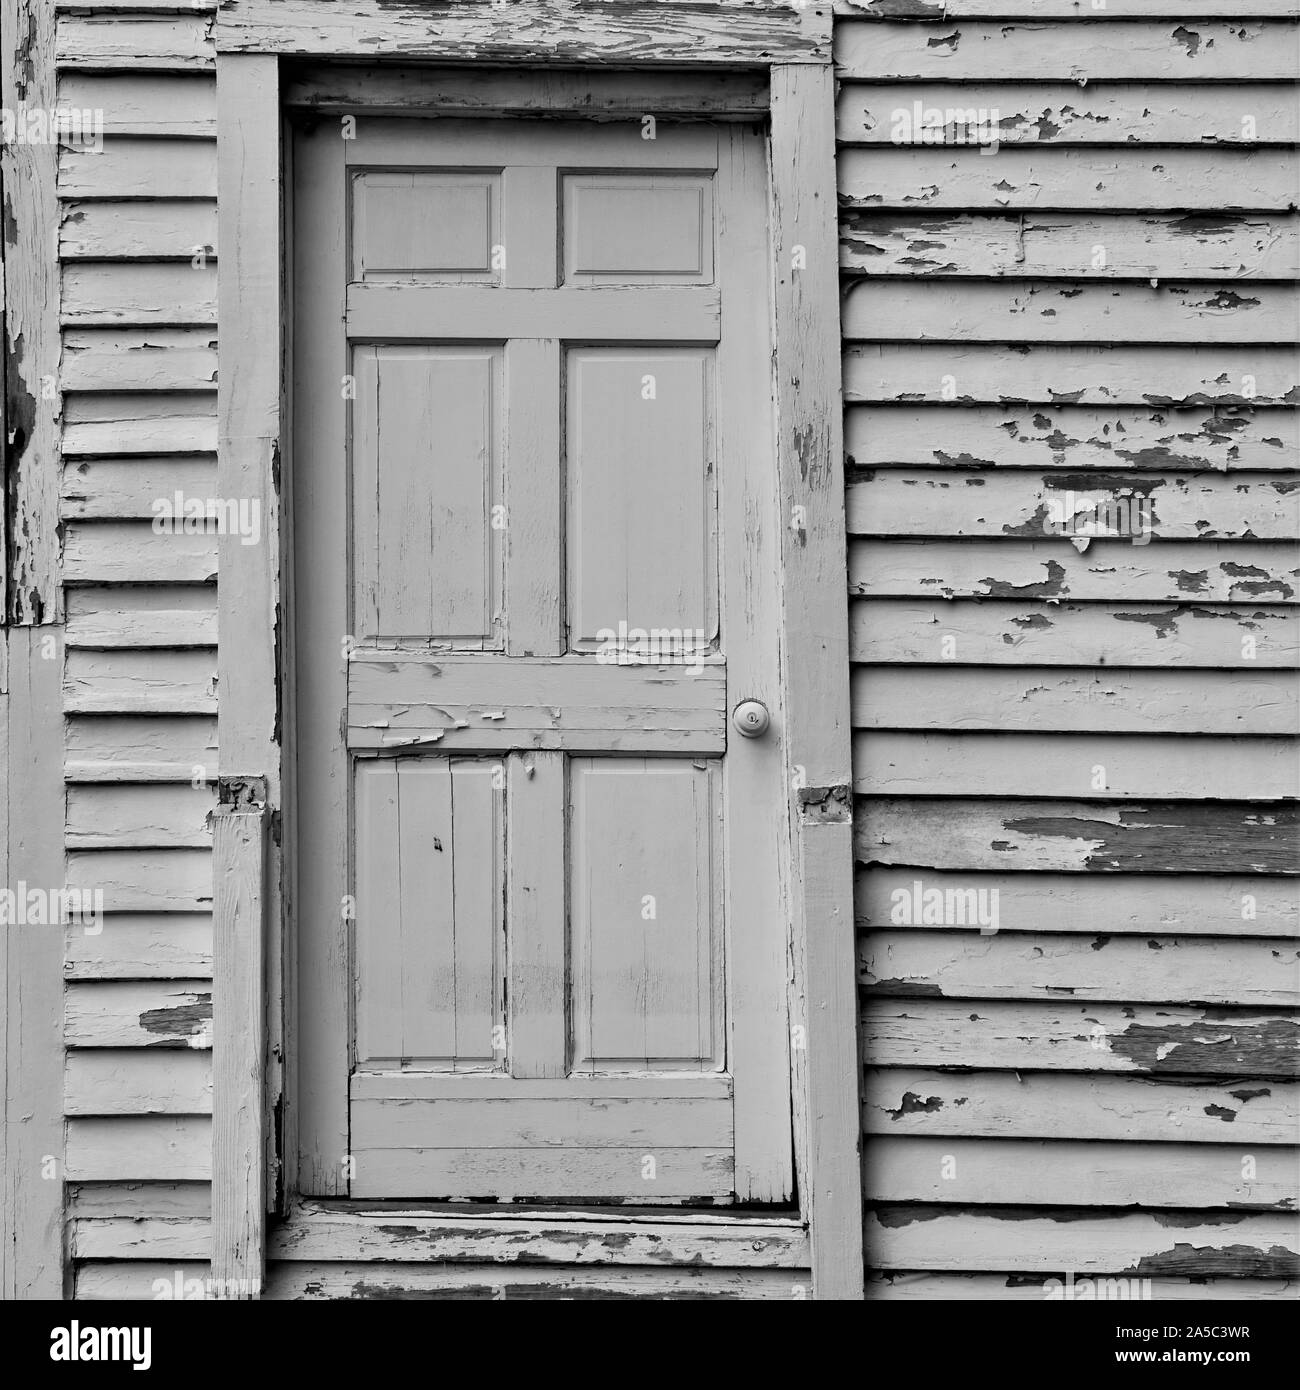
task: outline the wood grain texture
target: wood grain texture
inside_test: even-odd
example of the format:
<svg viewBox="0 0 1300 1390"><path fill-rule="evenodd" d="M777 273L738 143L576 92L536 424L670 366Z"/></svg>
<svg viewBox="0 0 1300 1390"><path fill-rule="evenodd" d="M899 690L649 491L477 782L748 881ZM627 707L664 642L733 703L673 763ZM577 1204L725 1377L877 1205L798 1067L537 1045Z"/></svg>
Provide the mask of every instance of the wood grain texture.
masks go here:
<svg viewBox="0 0 1300 1390"><path fill-rule="evenodd" d="M112 1117L75 1117L68 1119L65 1155L66 1178L70 1181L207 1181L211 1175L211 1120L205 1116L132 1116Z"/></svg>
<svg viewBox="0 0 1300 1390"><path fill-rule="evenodd" d="M1094 803L997 799L932 801L873 797L865 801L854 832L859 862L927 866L945 869L1036 870L1079 872L1145 872L1300 873L1295 853L1297 816L1292 804L1149 802L1102 806Z"/></svg>

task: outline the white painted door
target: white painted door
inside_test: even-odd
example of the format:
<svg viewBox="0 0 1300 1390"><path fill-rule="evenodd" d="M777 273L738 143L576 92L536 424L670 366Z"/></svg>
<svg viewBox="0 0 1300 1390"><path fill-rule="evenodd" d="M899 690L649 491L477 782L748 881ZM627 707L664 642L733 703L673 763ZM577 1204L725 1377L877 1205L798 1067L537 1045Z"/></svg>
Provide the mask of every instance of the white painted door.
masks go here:
<svg viewBox="0 0 1300 1390"><path fill-rule="evenodd" d="M304 1190L369 1198L781 1202L793 1196L783 866L789 841L778 671L778 552L771 407L766 176L762 136L731 125L361 119L350 133L328 121L295 141L296 289L294 499L300 1097ZM751 699L771 713L765 736L740 737L730 714Z"/></svg>

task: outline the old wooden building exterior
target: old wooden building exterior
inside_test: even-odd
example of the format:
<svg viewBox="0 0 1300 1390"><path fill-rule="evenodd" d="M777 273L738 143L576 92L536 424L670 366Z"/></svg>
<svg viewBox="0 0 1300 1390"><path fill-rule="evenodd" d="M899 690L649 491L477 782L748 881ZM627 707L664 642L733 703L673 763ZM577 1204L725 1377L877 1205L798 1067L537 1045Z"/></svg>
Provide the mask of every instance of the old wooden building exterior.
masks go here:
<svg viewBox="0 0 1300 1390"><path fill-rule="evenodd" d="M151 1298L201 1290L278 1298L402 1295L1044 1299L1083 1279L1145 1280L1151 1297L1281 1298L1297 1283L1297 625L1298 11L1286 0L191 0L2 0L5 377L4 645L0 647L0 885L6 889L2 1296ZM602 577L641 533L587 531L596 450L638 457L607 399L650 361L698 407L643 463L717 447L703 521L632 506L672 576L704 557L702 586L672 588L707 633L693 677L587 681ZM509 1022L509 1043L415 1046L396 999L422 958L361 930L418 908L396 892L399 784L487 896L512 895L509 959L481 966L501 987L453 1008ZM700 963L686 1042L669 1028L648 1100L617 1066L617 1000L594 1003L603 864L651 830L673 846ZM414 492L345 538L346 482L381 468L380 431L408 407L417 433L505 427L505 463L480 440L482 522L459 533L475 579L441 628L403 587L417 550L383 550L424 503ZM50 926L19 903L62 887L102 896L102 919ZM173 497L236 501L248 526L158 526ZM102 113L102 148L40 138L26 112ZM657 760L655 824L618 828L618 785ZM421 208L484 218L438 260L413 232ZM754 696L775 713L767 740L740 738L731 706ZM469 774L475 757L504 768L504 816ZM618 1165L660 1151L660 1188L636 1188ZM507 1082L536 1113L485 1117ZM477 662L498 684L469 697L454 683ZM590 1008L555 993L586 970ZM574 1100L579 1060L605 1090ZM613 1139L592 1116L632 1113Z"/></svg>

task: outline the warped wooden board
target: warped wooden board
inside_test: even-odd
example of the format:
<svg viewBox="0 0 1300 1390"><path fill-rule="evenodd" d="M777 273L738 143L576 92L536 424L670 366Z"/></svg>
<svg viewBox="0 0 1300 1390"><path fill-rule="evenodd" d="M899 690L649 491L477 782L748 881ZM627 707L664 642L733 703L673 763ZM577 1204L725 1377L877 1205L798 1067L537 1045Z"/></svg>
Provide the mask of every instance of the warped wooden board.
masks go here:
<svg viewBox="0 0 1300 1390"><path fill-rule="evenodd" d="M270 1264L262 1297L274 1300L373 1298L514 1300L643 1299L661 1301L763 1299L789 1301L812 1297L810 1270L674 1268L650 1267L553 1268L490 1264L472 1266L276 1261ZM171 1259L136 1261L86 1261L75 1266L75 1297L88 1300L148 1299L167 1289L208 1278L208 1265Z"/></svg>
<svg viewBox="0 0 1300 1390"><path fill-rule="evenodd" d="M1230 539L1289 540L1300 534L1300 477L1242 474L1211 476L1149 472L1137 476L1104 474L1088 477L1081 489L1075 476L1054 470L1040 474L1016 471L955 471L949 468L932 470L891 469L854 475L847 486L847 527L850 535L954 537L997 536L1033 538L1063 534L1068 524L1081 528L1093 523L1090 503L1122 502L1132 530L1159 539Z"/></svg>
<svg viewBox="0 0 1300 1390"><path fill-rule="evenodd" d="M64 709L67 714L152 714L207 715L217 711L212 649L175 650L163 654L151 649L119 649L100 652L85 648L69 650L64 677Z"/></svg>
<svg viewBox="0 0 1300 1390"><path fill-rule="evenodd" d="M862 1009L864 1051L871 1064L884 1067L993 1069L1020 1072L1144 1073L1148 1075L1231 1078L1235 1087L1246 1077L1251 1089L1273 1078L1294 1082L1300 1050L1300 1021L1292 1015L1217 1007L1132 1005L1056 1001L1049 1003L997 1001L967 1002L867 999Z"/></svg>
<svg viewBox="0 0 1300 1390"><path fill-rule="evenodd" d="M64 1099L66 1113L71 1116L95 1116L163 1114L200 1115L212 1112L211 1054L195 1051L136 1049L72 1050L66 1054Z"/></svg>
<svg viewBox="0 0 1300 1390"><path fill-rule="evenodd" d="M868 1067L864 1077L863 1120L866 1135L962 1136L1001 1139L1072 1139L1220 1145L1294 1145L1297 1139L1296 1111L1300 1086L1296 1081L1194 1080L1155 1080L1129 1075L981 1071L957 1073L937 1070Z"/></svg>
<svg viewBox="0 0 1300 1390"><path fill-rule="evenodd" d="M205 1116L126 1116L118 1117L76 1117L68 1119L64 1177L70 1181L144 1181L159 1179L173 1182L207 1180L211 1174L211 1121Z"/></svg>
<svg viewBox="0 0 1300 1390"><path fill-rule="evenodd" d="M1040 931L1050 924L1051 931L1085 933L1103 942L1112 934L1237 936L1292 939L1300 936L1300 890L1294 878L1235 875L1099 875L1082 878L1061 873L982 873L974 884L969 874L879 866L857 872L856 915L859 927L889 927L900 890L911 898L918 876L927 888L964 890L974 885L999 892L1001 928L1014 931Z"/></svg>
<svg viewBox="0 0 1300 1390"><path fill-rule="evenodd" d="M64 261L83 259L195 261L216 259L216 206L214 200L179 201L170 194L167 200L129 202L111 201L79 201L65 204L61 214L59 252Z"/></svg>
<svg viewBox="0 0 1300 1390"><path fill-rule="evenodd" d="M216 261L210 257L198 269L189 262L72 262L64 269L60 321L73 325L216 325Z"/></svg>
<svg viewBox="0 0 1300 1390"><path fill-rule="evenodd" d="M842 25L836 29L834 49L837 74L843 79L875 81L901 80L989 81L1011 73L1032 73L1036 80L1100 81L1147 80L1169 81L1294 79L1295 26L1287 21L1204 19L1192 29L1172 18L1114 25L1106 19L1081 19L1063 31L1041 23L993 23L976 20L945 24L939 31L910 22Z"/></svg>
<svg viewBox="0 0 1300 1390"><path fill-rule="evenodd" d="M195 499L203 501L217 497L214 459L204 455L177 455L173 456L78 458L65 468L62 481L62 515L66 518L93 520L152 519L161 514L158 504L170 504L175 514L174 498L180 493L183 507Z"/></svg>
<svg viewBox="0 0 1300 1390"><path fill-rule="evenodd" d="M1019 1206L970 1211L921 1204L883 1207L867 1216L866 1237L869 1264L882 1269L957 1271L976 1265L982 1270L1085 1275L1227 1275L1294 1280L1300 1272L1300 1217L1285 1215L1226 1212L1198 1215L1188 1212L1100 1214L1083 1209L1053 1211L1052 1216L1034 1216Z"/></svg>
<svg viewBox="0 0 1300 1390"><path fill-rule="evenodd" d="M65 994L65 1040L68 1048L91 1047L210 1048L212 1024L211 980L171 980L139 982L71 982Z"/></svg>
<svg viewBox="0 0 1300 1390"><path fill-rule="evenodd" d="M863 795L988 796L1039 797L1205 799L1209 793L1217 799L1247 800L1259 796L1300 799L1300 765L1292 737L1173 736L1167 725L1154 731L1158 736L1127 737L1117 733L951 733L945 728L911 732L884 730L854 735L854 788ZM1188 694L1195 693L1201 678L1185 675L1179 680Z"/></svg>
<svg viewBox="0 0 1300 1390"><path fill-rule="evenodd" d="M1256 671L1246 662L1241 670L1199 674L1194 682L1184 674L1159 670L1091 671L943 665L918 669L897 665L855 668L851 676L854 728L1063 732L1236 734L1283 736L1253 760L1258 800L1280 800L1294 784L1293 769L1273 766L1268 757L1300 724L1300 678L1292 671ZM1116 765L1087 765L1088 795L1105 795L1112 777L1119 781L1125 775ZM1015 744L1008 741L1003 755L1013 756ZM1165 756L1189 756L1171 751Z"/></svg>
<svg viewBox="0 0 1300 1390"><path fill-rule="evenodd" d="M1078 872L1194 872L1300 874L1296 808L1289 804L1151 802L1110 805L1080 802L951 799L939 801L893 798L865 798L855 817L855 851L860 863L927 866L941 869Z"/></svg>
<svg viewBox="0 0 1300 1390"><path fill-rule="evenodd" d="M1146 143L1202 146L1211 144L1294 145L1300 132L1300 114L1288 88L1265 82L1200 83L1112 82L1096 85L980 80L976 102L972 87L961 82L869 83L841 81L836 114L837 138L843 144L893 144L900 113L910 120L917 104L944 112L946 143L966 143L965 115L973 105L998 113L1000 148L1032 143L1139 146Z"/></svg>
<svg viewBox="0 0 1300 1390"><path fill-rule="evenodd" d="M154 847L203 846L211 842L208 818L216 803L215 782L196 787L188 783L179 785L98 783L68 787L65 844L77 848Z"/></svg>
<svg viewBox="0 0 1300 1390"><path fill-rule="evenodd" d="M63 336L62 381L66 392L138 392L171 391L193 393L216 389L216 337L211 330L178 328L128 329L105 328L67 331Z"/></svg>
<svg viewBox="0 0 1300 1390"><path fill-rule="evenodd" d="M1230 668L1293 668L1300 657L1300 611L1293 607L1241 605L1042 604L1036 601L859 599L849 606L852 660L891 664L944 661L948 637L959 664L1035 666L1060 665L1125 667Z"/></svg>
<svg viewBox="0 0 1300 1390"><path fill-rule="evenodd" d="M1294 546L1260 542L1247 548L1230 542L1158 542L1141 547L1121 540L1094 541L1082 556L1066 539L1047 541L948 540L941 546L925 540L853 540L849 547L849 592L868 597L1019 598L1154 602L1291 603L1296 601L1297 555Z"/></svg>
<svg viewBox="0 0 1300 1390"><path fill-rule="evenodd" d="M848 210L840 216L840 267L851 274L874 276L1056 278L1079 280L1146 278L1284 280L1300 274L1300 238L1293 218L1262 213L1196 212L1107 213L1100 215L1040 212L1004 214Z"/></svg>
<svg viewBox="0 0 1300 1390"><path fill-rule="evenodd" d="M149 851L129 850L71 851L67 857L68 886L103 891L106 912L211 912L212 899L212 857L209 850L176 850Z"/></svg>
<svg viewBox="0 0 1300 1390"><path fill-rule="evenodd" d="M936 295L919 294L911 279L849 277L843 297L842 327L846 340L928 341L943 345L953 358L945 372L960 380L981 355L963 345L978 342L1001 344L1078 343L1079 348L1030 355L1019 346L1015 350L1028 368L1035 358L1092 364L1092 390L1104 389L1107 374L1096 370L1098 363L1132 364L1134 378L1124 383L1135 395L1107 395L1105 400L1145 402L1161 376L1195 367L1230 343L1287 344L1299 296L1294 285L1253 281L1239 285L1225 276L1203 281L1146 279L1112 284L1075 276L1067 284L1047 279L1016 279L1011 283L974 279ZM1215 399L1237 392L1245 404L1266 404L1267 384L1289 368L1293 387L1294 362L1255 348L1253 366L1245 353L1231 356L1223 366L1233 374L1226 384L1207 372L1205 391ZM1016 376L1007 381L1006 348L999 350L1003 384L984 399L1028 399ZM1165 343L1159 354L1114 345ZM1255 376L1254 396L1246 395L1241 377ZM964 384L957 398L971 394Z"/></svg>
<svg viewBox="0 0 1300 1390"><path fill-rule="evenodd" d="M1229 405L1172 409L1161 407L1130 409L1065 403L1049 405L851 405L846 412L846 445L850 464L863 468L925 464L982 469L1002 467L1079 470L1079 492L1094 485L1089 469L1126 478L1130 471L1291 470L1300 450L1300 413L1288 408L1255 410ZM1056 382L1074 381L1078 394L1097 401L1099 390L1082 385L1087 366L1068 361L1069 350L1039 349L1017 359L1017 385L1048 400ZM980 348L964 353L966 389L983 388L995 354ZM1107 370L1101 377L1103 390L1118 382L1118 371ZM986 400L1000 396L1006 386L992 383ZM920 365L935 365L928 349L920 349ZM892 348L887 356L909 356L913 350ZM893 380L893 361L885 368Z"/></svg>
<svg viewBox="0 0 1300 1390"><path fill-rule="evenodd" d="M93 935L72 924L65 931L64 975L67 980L178 978L195 978L211 974L212 957L211 919L198 914L110 913L104 916L102 932Z"/></svg>
<svg viewBox="0 0 1300 1390"><path fill-rule="evenodd" d="M369 1217L362 1211L319 1210L307 1205L298 1219L279 1226L271 1235L267 1257L272 1260L467 1264L488 1260L504 1264L621 1265L720 1267L806 1268L809 1262L807 1229L796 1222L722 1219L691 1220L689 1214L668 1220L569 1219L563 1209L551 1214L494 1217L490 1214L440 1215L394 1212Z"/></svg>
<svg viewBox="0 0 1300 1390"><path fill-rule="evenodd" d="M1265 1146L1245 1157L1241 1143L1204 1144L893 1136L877 1136L866 1147L864 1166L864 1200L885 1203L926 1203L1139 1208L1231 1208L1235 1211L1294 1211L1296 1204L1296 1149Z"/></svg>
<svg viewBox="0 0 1300 1390"><path fill-rule="evenodd" d="M79 70L64 70L59 80L58 107L67 109L103 111L104 135L159 135L197 137L216 135L215 83L210 73L170 74L155 72L139 76L128 72L107 73Z"/></svg>
<svg viewBox="0 0 1300 1390"><path fill-rule="evenodd" d="M198 13L191 17L170 14L124 19L111 11L100 15L59 15L55 60L60 69L84 67L100 72L119 70L126 72L198 72L215 68L215 52L210 37L211 21Z"/></svg>
<svg viewBox="0 0 1300 1390"><path fill-rule="evenodd" d="M68 783L133 782L216 780L218 764L215 719L211 716L105 715L83 715L69 720L65 741L64 774Z"/></svg>
<svg viewBox="0 0 1300 1390"><path fill-rule="evenodd" d="M69 584L122 584L156 582L183 584L207 584L216 580L216 529L199 532L157 532L145 521L92 520L69 523L66 530L65 575Z"/></svg>
<svg viewBox="0 0 1300 1390"><path fill-rule="evenodd" d="M114 136L105 138L101 149L60 148L58 192L62 198L123 200L128 199L216 199L216 142L209 140Z"/></svg>
<svg viewBox="0 0 1300 1390"><path fill-rule="evenodd" d="M888 149L877 146L846 148L839 153L838 193L841 207L953 210L1080 210L1093 214L1099 207L1143 211L1289 211L1300 175L1295 151L1242 146L1213 149L1086 148L1000 149L995 159L983 156L977 147L899 145Z"/></svg>
<svg viewBox="0 0 1300 1390"><path fill-rule="evenodd" d="M893 997L939 997L973 999L1049 999L1062 997L1131 1002L1185 1002L1294 1008L1300 1006L1300 945L1278 940L1165 936L1105 938L1053 933L1051 917L1044 918L1039 932L1001 931L999 910L982 913L993 926L956 931L916 930L906 927L873 930L858 938L858 980L866 994ZM979 902L986 909L991 900L985 895Z"/></svg>
<svg viewBox="0 0 1300 1390"><path fill-rule="evenodd" d="M1002 1275L962 1273L911 1272L895 1274L875 1274L868 1277L865 1296L868 1301L926 1300L1011 1300L1040 1303L1046 1300L1094 1301L1098 1298L1209 1301L1294 1300L1300 1292L1300 1282L1289 1279L1263 1279L1233 1276L1181 1278L1160 1277L1137 1280L1127 1277L1086 1276L1072 1281L1067 1295L1063 1279L1032 1278L1016 1273Z"/></svg>

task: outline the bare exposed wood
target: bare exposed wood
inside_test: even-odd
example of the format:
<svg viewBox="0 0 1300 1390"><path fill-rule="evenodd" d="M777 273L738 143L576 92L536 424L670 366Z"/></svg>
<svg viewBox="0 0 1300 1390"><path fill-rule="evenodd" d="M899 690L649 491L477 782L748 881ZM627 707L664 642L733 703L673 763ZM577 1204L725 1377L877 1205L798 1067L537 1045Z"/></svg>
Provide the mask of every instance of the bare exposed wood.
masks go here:
<svg viewBox="0 0 1300 1390"><path fill-rule="evenodd" d="M1223 733L1292 736L1300 711L1300 683L1293 672L1255 670L1245 661L1237 671L1201 674L1192 685L1187 677L1163 671L1076 671L941 666L922 671L896 665L858 668L852 674L854 721L858 728L917 728L968 731L978 730L1143 733ZM1125 775L1117 765L1087 764L1085 788L1098 795ZM1256 795L1265 800L1281 799L1295 783L1280 767L1275 776L1261 775ZM1203 795L1224 796L1226 791L1203 783Z"/></svg>
<svg viewBox="0 0 1300 1390"><path fill-rule="evenodd" d="M985 158L978 147L934 147L907 145L886 149L876 146L845 149L839 156L839 196L842 207L924 209L1082 210L1093 214L1100 208L1129 211L1289 211L1300 174L1294 152L1244 146L1213 149L1092 149L1086 148L1000 149L996 159Z"/></svg>
<svg viewBox="0 0 1300 1390"><path fill-rule="evenodd" d="M900 1001L867 1000L863 1008L864 1049L875 1064L883 1066L995 1069L1016 1071L1141 1072L1150 1075L1248 1079L1249 1087L1272 1078L1293 1082L1300 1045L1300 1021L1293 1015L1218 1007L1122 1005L1092 1003L955 1002L913 999Z"/></svg>
<svg viewBox="0 0 1300 1390"><path fill-rule="evenodd" d="M854 735L855 790L864 794L959 796L1054 796L1124 798L1203 799L1210 790L1216 799L1300 798L1300 772L1289 737L1235 738L1222 735L1163 737L1174 728L1172 722L1154 730L1157 737L1114 737L1110 733L1073 735L1057 733L949 733L945 729L903 733L883 731ZM1183 680L1184 691L1197 683L1190 675Z"/></svg>
<svg viewBox="0 0 1300 1390"><path fill-rule="evenodd" d="M1248 550L1231 542L1160 542L1144 547L1113 539L1093 542L1085 554L1079 554L1065 538L1048 541L950 541L937 554L926 540L854 541L849 548L850 592L873 597L1020 598L1154 602L1293 603L1297 596L1297 556L1293 545L1255 543Z"/></svg>
<svg viewBox="0 0 1300 1390"><path fill-rule="evenodd" d="M57 146L49 140L8 139L4 142L0 171L4 200L4 422L5 538L0 544L0 615L20 626L58 621L61 612L57 488L57 470L49 465L57 457L61 406L59 323L59 267L52 251L57 223L56 178ZM26 108L42 114L54 105L55 75L45 58L54 42L54 12L43 0L5 0L0 17L0 107L21 124Z"/></svg>
<svg viewBox="0 0 1300 1390"><path fill-rule="evenodd" d="M1262 1148L1254 1157L1253 1177L1244 1177L1242 1143L1201 1144L1124 1142L882 1136L867 1147L864 1197L869 1201L886 1203L939 1202L963 1205L1003 1205L1152 1208L1231 1208L1236 1211L1281 1212L1295 1209L1295 1148Z"/></svg>
<svg viewBox="0 0 1300 1390"><path fill-rule="evenodd" d="M841 214L840 265L847 273L867 275L1042 277L1078 279L1212 279L1223 276L1249 280L1294 278L1300 271L1300 240L1294 219L1266 214L1169 212L1088 216L1067 213L1023 212L1018 214L902 213L851 210Z"/></svg>
<svg viewBox="0 0 1300 1390"><path fill-rule="evenodd" d="M868 995L1032 1000L1063 997L1136 1002L1189 1002L1294 1008L1300 1005L1300 950L1296 943L1277 940L1121 936L1097 946L1097 938L1043 931L1020 933L1000 930L1000 911L982 913L978 930L973 919L965 931L874 930L859 939L859 981ZM898 921L908 921L914 914L900 905Z"/></svg>
<svg viewBox="0 0 1300 1390"><path fill-rule="evenodd" d="M69 985L65 997L65 1039L68 1047L173 1047L207 1049L211 1046L212 982L174 980L163 982L75 982Z"/></svg>
<svg viewBox="0 0 1300 1390"><path fill-rule="evenodd" d="M1300 873L1296 853L1296 810L1288 804L1148 802L1105 806L1091 803L996 800L970 801L930 801L877 798L866 801L857 821L855 841L859 862L961 869L1140 872Z"/></svg>
<svg viewBox="0 0 1300 1390"><path fill-rule="evenodd" d="M1228 0L1111 0L1103 10L1080 4L1078 0L831 0L833 12L838 16L864 20L906 20L945 23L957 19L1012 19L1045 21L1153 19L1162 16L1184 19L1206 16L1219 19L1242 18L1293 18L1295 0L1246 0L1233 7Z"/></svg>
<svg viewBox="0 0 1300 1390"><path fill-rule="evenodd" d="M979 887L998 891L1000 928L1015 931L1038 931L1050 924L1051 931L1086 933L1103 940L1115 933L1272 937L1290 939L1300 936L1300 893L1293 878L1234 875L1102 875L1085 878L1059 873L986 873L976 879L964 874L882 866L858 872L857 912L860 926L888 926L899 889L911 896L918 875L928 887L946 890Z"/></svg>
<svg viewBox="0 0 1300 1390"><path fill-rule="evenodd" d="M884 1207L867 1217L867 1240L878 1268L958 1270L977 1263L981 1269L1080 1275L1118 1274L1132 1277L1226 1275L1294 1280L1299 1273L1297 1217L1226 1212L1196 1216L1187 1212L1098 1215L1084 1209L1055 1211L1051 1217L1028 1216L1023 1208L1007 1207L971 1212L926 1205Z"/></svg>
<svg viewBox="0 0 1300 1390"><path fill-rule="evenodd" d="M1294 26L1284 20L1201 21L1192 29L1174 19L1116 25L1101 17L1069 25L1067 43L1053 26L1036 23L987 23L976 21L947 25L939 32L913 23L844 24L837 30L834 47L837 74L842 78L873 81L919 80L970 81L996 80L1010 73L1032 74L1034 80L1098 81L1133 80L1179 81L1293 79Z"/></svg>
<svg viewBox="0 0 1300 1390"><path fill-rule="evenodd" d="M1242 82L1170 85L1116 82L1088 85L980 80L978 105L998 113L999 147L1030 143L1137 146L1148 142L1170 145L1265 144L1292 145L1300 132L1300 116L1287 88L1271 83ZM837 109L837 137L844 143L892 144L897 112L913 114L918 100L924 109L962 112L961 122L972 104L971 87L962 83L861 83L843 82ZM951 125L945 139L957 140L958 130Z"/></svg>
<svg viewBox="0 0 1300 1390"><path fill-rule="evenodd" d="M1253 650L1256 668L1292 668L1300 654L1300 610L1275 606L1190 604L1044 604L1033 598L1022 600L984 600L960 601L858 600L850 606L852 659L880 663L936 662L946 660L944 638L953 637L957 663L1037 666L1060 665L1124 667L1239 667L1246 652Z"/></svg>
<svg viewBox="0 0 1300 1390"><path fill-rule="evenodd" d="M530 1217L379 1215L316 1209L309 1205L275 1231L268 1254L271 1260L475 1263L490 1260L504 1264L694 1265L699 1267L758 1268L808 1268L809 1258L807 1230L798 1223L755 1220L659 1221L566 1220L563 1214Z"/></svg>
<svg viewBox="0 0 1300 1390"><path fill-rule="evenodd" d="M630 65L687 60L693 64L826 63L830 56L830 11L826 6L795 8L745 0L717 0L687 4L674 0L672 22L665 23L662 0L610 0L588 15L577 14L549 0L515 0L509 11L494 5L383 3L378 0L350 0L345 10L323 13L306 0L281 0L273 4L246 0L219 13L215 34L220 51L274 52L318 57L372 57L379 43L387 56L481 62L512 61Z"/></svg>
<svg viewBox="0 0 1300 1390"><path fill-rule="evenodd" d="M1300 1088L1296 1081L1157 1080L1125 1075L1076 1075L1067 1073L955 1072L901 1068L874 1068L865 1073L863 1125L867 1135L967 1136L1000 1139L1083 1139L1127 1142L1233 1144L1235 1153L1245 1146L1294 1144L1294 1111Z"/></svg>

